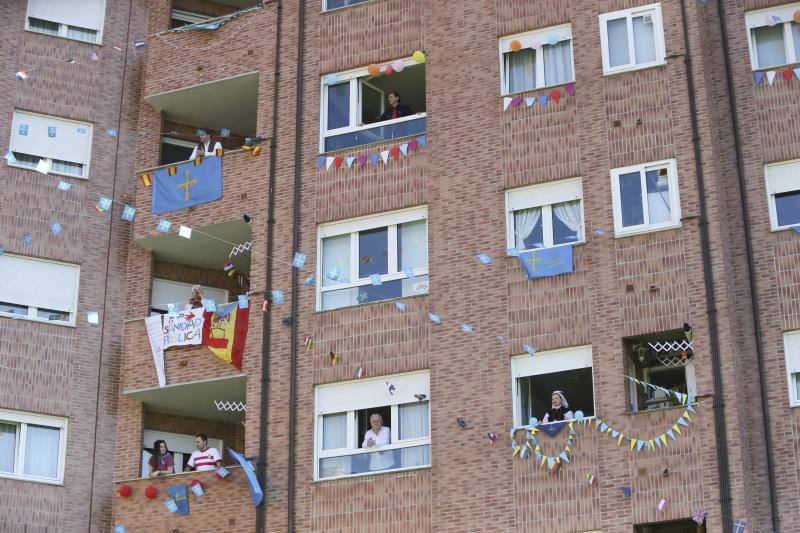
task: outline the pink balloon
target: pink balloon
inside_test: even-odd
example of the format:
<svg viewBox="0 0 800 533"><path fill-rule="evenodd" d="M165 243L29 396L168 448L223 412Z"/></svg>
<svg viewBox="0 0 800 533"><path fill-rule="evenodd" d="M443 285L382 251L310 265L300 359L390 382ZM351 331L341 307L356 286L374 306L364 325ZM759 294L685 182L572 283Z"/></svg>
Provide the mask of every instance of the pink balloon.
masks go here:
<svg viewBox="0 0 800 533"><path fill-rule="evenodd" d="M394 71L398 73L403 71L404 68L404 64L402 60L397 60L391 64Z"/></svg>

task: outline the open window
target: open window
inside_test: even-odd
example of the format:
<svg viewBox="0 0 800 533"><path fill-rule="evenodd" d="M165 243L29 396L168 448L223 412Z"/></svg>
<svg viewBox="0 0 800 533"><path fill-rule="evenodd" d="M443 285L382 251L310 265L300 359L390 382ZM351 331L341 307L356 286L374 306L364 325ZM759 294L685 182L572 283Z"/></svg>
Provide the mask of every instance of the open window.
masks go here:
<svg viewBox="0 0 800 533"><path fill-rule="evenodd" d="M429 404L430 396L429 373L425 371L334 384L317 386L315 393L315 455L314 478L319 480L431 466ZM381 419L380 439L369 441L375 434L369 418Z"/></svg>
<svg viewBox="0 0 800 533"><path fill-rule="evenodd" d="M572 37L570 24L567 24L524 33L512 35L501 38L499 43L500 53L501 93L504 95L523 92L563 84L574 81L574 73L572 49ZM517 51L512 48L512 43L521 45Z"/></svg>
<svg viewBox="0 0 800 533"><path fill-rule="evenodd" d="M625 361L624 366L626 375L675 392L696 396L695 371L692 346L683 329L674 330L628 338L623 340L624 357ZM629 412L636 412L659 409L680 405L676 397L659 389L644 388L626 379Z"/></svg>
<svg viewBox="0 0 800 533"><path fill-rule="evenodd" d="M322 225L318 228L318 244L317 291L317 310L326 310L378 301L428 293L427 207L421 207Z"/></svg>
<svg viewBox="0 0 800 533"><path fill-rule="evenodd" d="M639 524L634 526L634 533L706 533L706 528L705 524L699 524L691 519L678 520L645 524Z"/></svg>
<svg viewBox="0 0 800 533"><path fill-rule="evenodd" d="M769 205L769 210L772 230L778 230L800 225L800 160L785 162L772 164L765 166L765 174Z"/></svg>
<svg viewBox="0 0 800 533"><path fill-rule="evenodd" d="M747 12L745 16L752 70L773 68L800 62L800 25L794 19L794 13L800 10L800 2Z"/></svg>
<svg viewBox="0 0 800 533"><path fill-rule="evenodd" d="M660 4L652 4L644 6L608 13L600 15L600 32L604 75L650 67L666 63L665 46Z"/></svg>
<svg viewBox="0 0 800 533"><path fill-rule="evenodd" d="M680 227L680 205L677 179L676 160L667 160L621 168L611 169L613 211L614 211L615 236L630 235L671 228Z"/></svg>
<svg viewBox="0 0 800 533"><path fill-rule="evenodd" d="M421 134L426 130L425 65L416 63L411 57L378 66L382 71L376 76L370 74L367 67L346 72L326 75L322 79L322 95L320 152L327 152ZM400 102L394 107L390 104L398 97Z"/></svg>
<svg viewBox="0 0 800 533"><path fill-rule="evenodd" d="M568 403L568 411L582 411L585 417L594 417L594 400L592 366L592 346L582 346L542 352L537 352L535 356L525 355L515 356L511 360L514 423L516 427L527 425L530 419L534 417L541 421L552 406L551 401L553 391L562 391Z"/></svg>

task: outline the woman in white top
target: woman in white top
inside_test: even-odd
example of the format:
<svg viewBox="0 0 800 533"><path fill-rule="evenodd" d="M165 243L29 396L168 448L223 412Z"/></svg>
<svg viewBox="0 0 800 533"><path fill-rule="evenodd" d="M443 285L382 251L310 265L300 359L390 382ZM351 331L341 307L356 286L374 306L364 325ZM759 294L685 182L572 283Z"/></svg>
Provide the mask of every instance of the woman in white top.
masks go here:
<svg viewBox="0 0 800 533"><path fill-rule="evenodd" d="M557 390L552 392L551 401L551 408L544 416L542 423L548 423L566 420L570 420L574 419L574 413L569 409L569 405L562 391Z"/></svg>
<svg viewBox="0 0 800 533"><path fill-rule="evenodd" d="M377 413L373 413L370 417L370 421L371 429L366 431L362 445L362 448L367 448L391 444L391 432L389 427L383 426L382 416ZM384 452L374 452L370 454L370 461L369 468L371 471L382 470L390 468L394 465L394 452L391 450Z"/></svg>

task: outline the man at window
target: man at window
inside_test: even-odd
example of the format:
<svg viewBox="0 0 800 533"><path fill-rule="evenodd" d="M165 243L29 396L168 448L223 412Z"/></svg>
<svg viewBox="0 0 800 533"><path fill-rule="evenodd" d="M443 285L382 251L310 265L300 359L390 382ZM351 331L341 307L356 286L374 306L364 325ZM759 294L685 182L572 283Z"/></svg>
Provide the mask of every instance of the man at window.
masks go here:
<svg viewBox="0 0 800 533"><path fill-rule="evenodd" d="M401 97L397 91L389 91L388 96L389 108L381 115L380 120L383 121L390 120L412 115L413 113L409 106L400 103Z"/></svg>
<svg viewBox="0 0 800 533"><path fill-rule="evenodd" d="M214 470L222 466L222 462L220 452L215 448L208 447L208 437L204 434L197 434L195 440L197 450L191 454L190 458L184 471L203 471Z"/></svg>
<svg viewBox="0 0 800 533"><path fill-rule="evenodd" d="M212 143L212 136L210 131L205 128L201 129L200 142L195 147L189 159L192 160L198 157L212 157L217 155L218 151L222 151L222 146L220 142Z"/></svg>
<svg viewBox="0 0 800 533"><path fill-rule="evenodd" d="M362 445L362 448L367 448L391 444L391 432L389 427L383 426L382 416L378 413L373 413L370 417L370 423L371 429L366 431ZM370 462L369 467L370 471L384 470L394 466L393 451L385 452L374 452L370 454Z"/></svg>
<svg viewBox="0 0 800 533"><path fill-rule="evenodd" d="M552 392L551 401L551 409L545 414L542 423L548 423L574 419L574 413L569 409L569 405L562 391L557 390Z"/></svg>

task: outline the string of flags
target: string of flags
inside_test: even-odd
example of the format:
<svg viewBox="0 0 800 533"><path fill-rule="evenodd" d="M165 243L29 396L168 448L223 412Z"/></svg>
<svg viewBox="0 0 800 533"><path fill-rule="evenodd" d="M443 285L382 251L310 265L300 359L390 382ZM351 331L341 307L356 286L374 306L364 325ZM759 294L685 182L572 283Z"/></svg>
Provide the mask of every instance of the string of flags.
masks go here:
<svg viewBox="0 0 800 533"><path fill-rule="evenodd" d="M790 82L795 78L800 81L800 67L795 68L787 68L780 70L757 71L753 73L755 84L757 86L762 85L763 80L766 78L768 86L772 86L779 72L786 82Z"/></svg>
<svg viewBox="0 0 800 533"><path fill-rule="evenodd" d="M503 98L503 111L505 112L510 109L519 107L523 102L527 108L539 106L546 110L548 102L553 102L556 106L562 97L561 91L557 88L547 92L543 93L537 96L528 96L524 97L520 95L513 96L507 96ZM564 86L564 95L574 96L576 91L575 83L569 83Z"/></svg>
<svg viewBox="0 0 800 533"><path fill-rule="evenodd" d="M327 172L332 169L338 170L344 165L348 170L352 170L365 167L368 163L373 167L377 167L381 161L385 167L391 159L398 162L401 155L405 157L421 148L425 148L427 145L426 135L422 135L406 142L396 145L389 149L371 153L346 156L329 156L321 155L317 156L316 167L318 171L324 167Z"/></svg>

